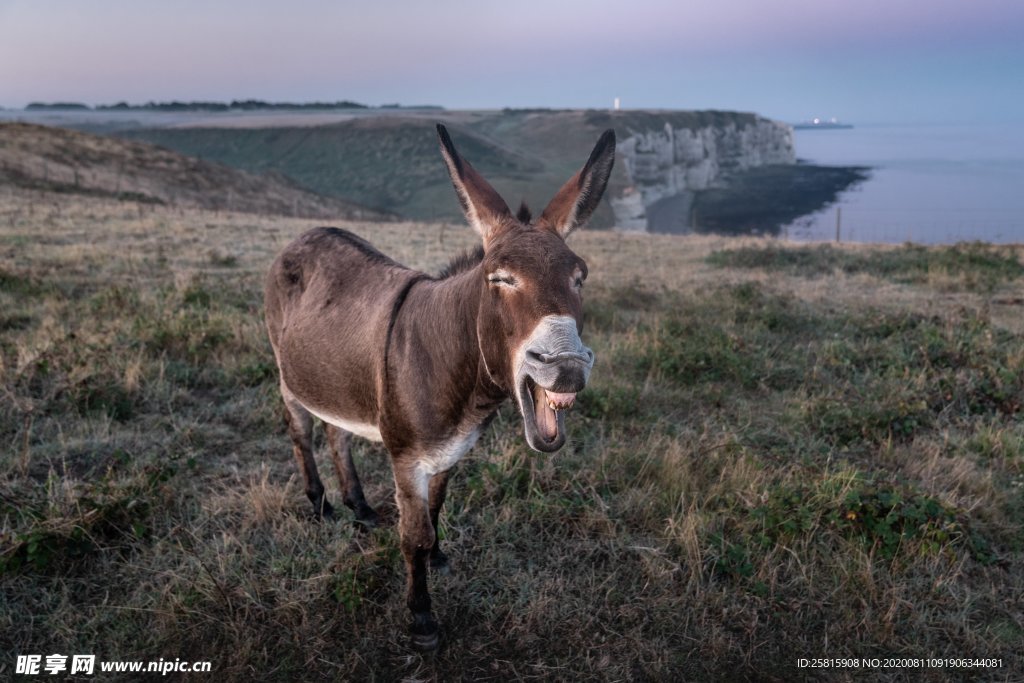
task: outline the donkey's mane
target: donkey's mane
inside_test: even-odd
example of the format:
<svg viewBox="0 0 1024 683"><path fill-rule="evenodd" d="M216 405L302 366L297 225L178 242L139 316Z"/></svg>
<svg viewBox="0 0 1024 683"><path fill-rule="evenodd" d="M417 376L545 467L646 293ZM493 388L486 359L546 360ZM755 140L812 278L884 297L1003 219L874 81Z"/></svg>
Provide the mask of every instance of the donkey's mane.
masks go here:
<svg viewBox="0 0 1024 683"><path fill-rule="evenodd" d="M467 271L481 263L484 257L484 249L481 244L476 247L468 250L456 256L441 270L436 279L442 280ZM529 225L532 220L532 212L523 200L515 216L521 223Z"/></svg>
<svg viewBox="0 0 1024 683"><path fill-rule="evenodd" d="M467 250L453 258L438 274L437 279L442 280L467 271L481 263L484 257L484 249L482 245L478 245L476 248Z"/></svg>
<svg viewBox="0 0 1024 683"><path fill-rule="evenodd" d="M521 203L516 215L517 219L522 223L528 225L532 219L532 214L530 209L524 199Z"/></svg>

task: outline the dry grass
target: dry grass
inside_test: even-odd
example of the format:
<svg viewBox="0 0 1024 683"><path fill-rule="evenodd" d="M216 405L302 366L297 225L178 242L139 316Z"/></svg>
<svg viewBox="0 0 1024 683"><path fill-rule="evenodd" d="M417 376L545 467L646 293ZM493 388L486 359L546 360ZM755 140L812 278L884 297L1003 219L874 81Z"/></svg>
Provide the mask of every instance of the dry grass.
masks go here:
<svg viewBox="0 0 1024 683"><path fill-rule="evenodd" d="M431 582L445 641L438 654L421 658L405 645L404 577L393 526L359 538L346 523L312 525L280 422L275 373L260 314L261 276L275 252L312 222L23 193L0 195L0 444L1 651L5 653L96 653L100 659L209 659L223 680L798 679L797 657L1002 657L998 671L832 671L836 680L1014 679L1022 669L1024 570L1024 425L1023 279L1011 276L979 290L951 271L908 283L866 272L791 272L711 265L707 256L722 249L765 249L769 242L582 233L572 243L590 265L585 336L599 355L592 382L569 421L574 440L553 457L528 451L517 415L507 407L454 477L441 528L454 573ZM345 225L410 265L435 271L475 239L466 228L437 225ZM386 454L362 442L355 451L371 503L395 516ZM14 657L5 655L0 673L10 673ZM850 254L887 250L848 246Z"/></svg>

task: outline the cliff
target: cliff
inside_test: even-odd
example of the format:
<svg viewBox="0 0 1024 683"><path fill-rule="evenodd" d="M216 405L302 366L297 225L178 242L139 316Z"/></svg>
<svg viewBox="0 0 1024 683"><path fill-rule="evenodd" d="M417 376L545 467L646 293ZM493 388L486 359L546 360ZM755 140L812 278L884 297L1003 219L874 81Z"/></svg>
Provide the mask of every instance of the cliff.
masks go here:
<svg viewBox="0 0 1024 683"><path fill-rule="evenodd" d="M628 123L616 127L625 129L618 145L619 159L625 175L625 186L613 187L610 201L618 228L628 230L678 231L690 226L690 210L697 192L728 185L731 176L755 167L796 163L792 129L784 124L758 117L738 115L732 120L711 122L695 127L690 120L682 126L669 115L660 126L650 126L655 121L646 120L644 128Z"/></svg>

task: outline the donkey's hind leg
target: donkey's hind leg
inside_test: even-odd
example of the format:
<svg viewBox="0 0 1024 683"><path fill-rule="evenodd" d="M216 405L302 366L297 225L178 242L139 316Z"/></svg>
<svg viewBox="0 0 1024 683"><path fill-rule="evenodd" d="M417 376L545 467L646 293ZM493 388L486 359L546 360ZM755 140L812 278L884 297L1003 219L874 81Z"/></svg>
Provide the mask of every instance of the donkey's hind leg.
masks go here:
<svg viewBox="0 0 1024 683"><path fill-rule="evenodd" d="M330 446L333 463L343 495L343 503L354 512L357 526L361 528L372 528L377 526L379 522L379 517L376 511L366 502L359 478L351 454L351 433L333 425L326 424L326 432Z"/></svg>
<svg viewBox="0 0 1024 683"><path fill-rule="evenodd" d="M281 390L285 406L285 420L289 435L293 443L293 453L299 468L304 477L306 494L313 506L314 516L318 519L325 517L329 518L333 516L333 508L324 496L324 487L318 473L312 450L312 439L313 421L311 413L297 401L282 382Z"/></svg>

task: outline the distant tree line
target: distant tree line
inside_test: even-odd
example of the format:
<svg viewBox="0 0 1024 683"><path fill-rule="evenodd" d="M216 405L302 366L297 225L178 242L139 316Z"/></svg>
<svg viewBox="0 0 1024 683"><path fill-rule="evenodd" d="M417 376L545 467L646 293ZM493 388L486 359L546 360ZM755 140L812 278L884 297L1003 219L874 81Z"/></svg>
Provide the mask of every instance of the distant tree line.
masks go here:
<svg viewBox="0 0 1024 683"><path fill-rule="evenodd" d="M504 107L502 110L503 114L519 114L542 113L555 113L573 111L575 110L560 108L540 107L524 108L520 108Z"/></svg>
<svg viewBox="0 0 1024 683"><path fill-rule="evenodd" d="M183 102L179 101L165 102L150 102L139 105L131 105L125 102L121 102L111 105L97 105L96 110L140 110L176 112L181 111L204 111L310 109L366 109L367 105L351 101L293 103L285 102L270 102L253 99L246 100L234 100L229 103L208 101L201 101Z"/></svg>
<svg viewBox="0 0 1024 683"><path fill-rule="evenodd" d="M32 102L26 106L26 110L45 110L50 109L73 110L87 110L91 108L89 106L81 103L72 103L62 102L50 103Z"/></svg>
<svg viewBox="0 0 1024 683"><path fill-rule="evenodd" d="M230 102L194 101L149 102L142 104L130 104L124 101L113 104L102 104L95 107L96 111L150 111L171 112L194 111L225 112L235 110L251 111L256 110L327 110L350 109L368 109L369 105L346 100L331 102L307 102L303 103L283 102L270 102L253 99L235 100ZM32 102L25 109L30 110L91 110L94 108L82 103L59 102L55 103ZM385 104L379 108L389 108L443 109L435 105L421 105L413 107L404 107L398 104Z"/></svg>
<svg viewBox="0 0 1024 683"><path fill-rule="evenodd" d="M438 110L443 110L444 107L437 105L403 105L395 103L380 104L377 108L382 109L415 109Z"/></svg>

